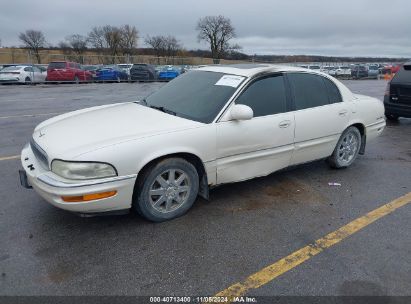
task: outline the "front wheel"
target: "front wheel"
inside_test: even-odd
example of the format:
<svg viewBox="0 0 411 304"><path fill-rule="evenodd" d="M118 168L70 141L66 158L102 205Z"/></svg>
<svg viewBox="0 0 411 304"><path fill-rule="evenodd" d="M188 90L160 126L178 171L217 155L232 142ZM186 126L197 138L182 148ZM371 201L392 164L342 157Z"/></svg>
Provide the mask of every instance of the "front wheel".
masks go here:
<svg viewBox="0 0 411 304"><path fill-rule="evenodd" d="M196 168L190 163L183 159L177 158L171 158L160 161L144 173L139 180L135 190L137 192L133 200L133 207L142 215L149 220L156 222L160 222L176 218L186 213L193 204L198 194L199 182L198 174Z"/></svg>
<svg viewBox="0 0 411 304"><path fill-rule="evenodd" d="M351 126L344 131L339 140L332 154L327 160L329 164L332 168L345 168L351 165L354 161L358 155L361 145L361 135L359 130L355 127Z"/></svg>

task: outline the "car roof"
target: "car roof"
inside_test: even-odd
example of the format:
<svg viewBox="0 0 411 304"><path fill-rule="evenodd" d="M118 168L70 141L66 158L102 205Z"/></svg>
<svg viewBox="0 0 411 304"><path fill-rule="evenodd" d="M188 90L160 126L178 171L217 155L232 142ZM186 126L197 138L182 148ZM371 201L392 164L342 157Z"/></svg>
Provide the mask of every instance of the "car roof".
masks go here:
<svg viewBox="0 0 411 304"><path fill-rule="evenodd" d="M240 76L251 77L257 74L263 73L274 72L287 72L291 71L296 72L305 72L309 71L305 68L289 66L284 65L264 64L234 64L232 65L212 65L204 67L199 68L198 70L202 71L221 72L219 73L231 74ZM323 73L313 72L317 74L321 74Z"/></svg>

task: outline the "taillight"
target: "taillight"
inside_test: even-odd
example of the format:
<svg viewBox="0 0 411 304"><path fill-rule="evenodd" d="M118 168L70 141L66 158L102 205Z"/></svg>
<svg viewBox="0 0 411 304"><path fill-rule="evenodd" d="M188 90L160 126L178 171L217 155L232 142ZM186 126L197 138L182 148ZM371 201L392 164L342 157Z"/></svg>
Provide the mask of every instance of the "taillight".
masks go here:
<svg viewBox="0 0 411 304"><path fill-rule="evenodd" d="M386 96L390 96L390 82L388 82L386 88L384 95Z"/></svg>

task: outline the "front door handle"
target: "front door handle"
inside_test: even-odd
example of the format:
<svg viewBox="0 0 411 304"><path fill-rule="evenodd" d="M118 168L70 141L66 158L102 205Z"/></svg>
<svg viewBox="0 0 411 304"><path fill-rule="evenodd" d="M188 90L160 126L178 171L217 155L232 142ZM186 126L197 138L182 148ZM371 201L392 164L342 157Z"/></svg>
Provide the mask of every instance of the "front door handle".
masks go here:
<svg viewBox="0 0 411 304"><path fill-rule="evenodd" d="M340 110L338 114L340 115L338 116L345 116L346 115L348 111L344 109L345 110Z"/></svg>
<svg viewBox="0 0 411 304"><path fill-rule="evenodd" d="M279 125L280 128L286 128L290 126L291 125L291 121L287 120L280 122Z"/></svg>

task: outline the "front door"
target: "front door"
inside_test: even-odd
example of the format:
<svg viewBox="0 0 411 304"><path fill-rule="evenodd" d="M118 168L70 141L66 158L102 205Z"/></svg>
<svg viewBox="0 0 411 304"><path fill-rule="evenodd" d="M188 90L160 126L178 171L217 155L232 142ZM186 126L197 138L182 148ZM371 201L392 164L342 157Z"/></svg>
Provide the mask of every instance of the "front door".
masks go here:
<svg viewBox="0 0 411 304"><path fill-rule="evenodd" d="M254 116L251 120L233 121L229 119L229 109L217 125L217 184L226 183L244 180L259 176L267 175L289 165L293 149L294 129L294 114L289 111L289 105L285 87L284 75L276 74L257 79L250 84L237 99L234 103L248 105L254 111Z"/></svg>

